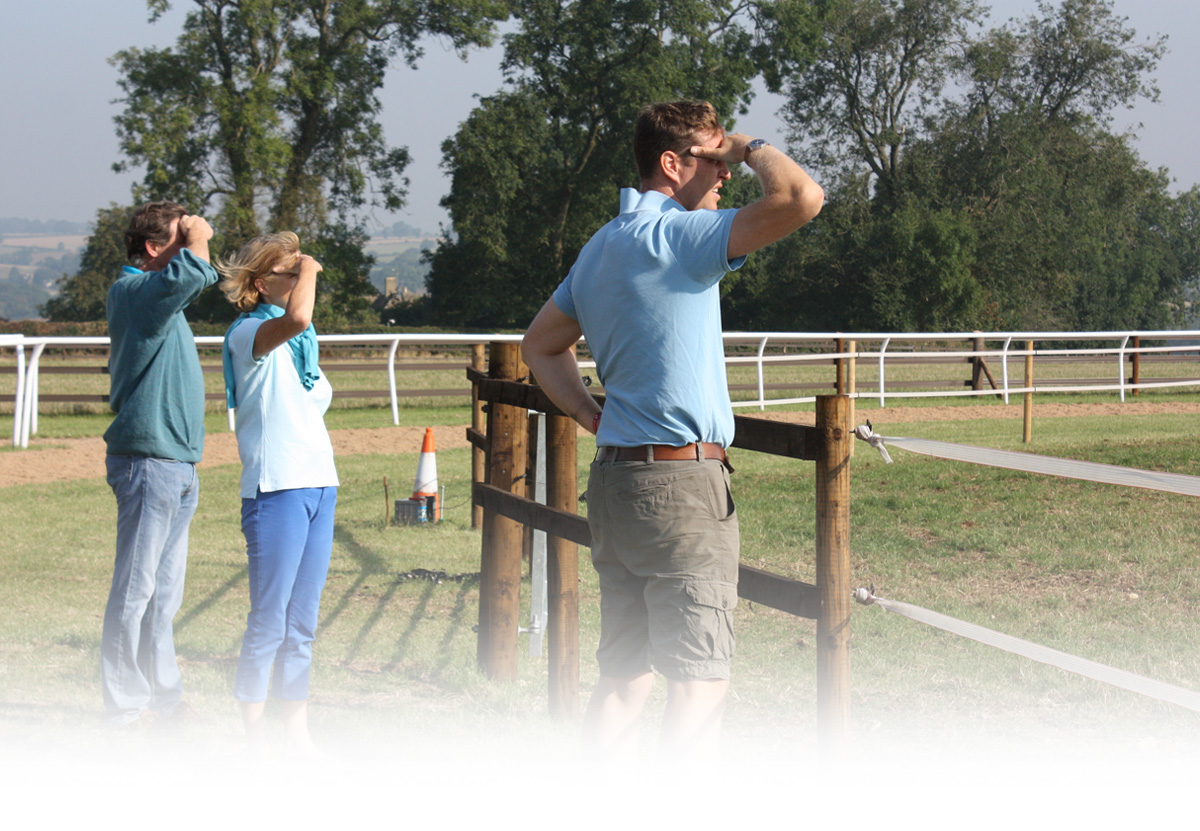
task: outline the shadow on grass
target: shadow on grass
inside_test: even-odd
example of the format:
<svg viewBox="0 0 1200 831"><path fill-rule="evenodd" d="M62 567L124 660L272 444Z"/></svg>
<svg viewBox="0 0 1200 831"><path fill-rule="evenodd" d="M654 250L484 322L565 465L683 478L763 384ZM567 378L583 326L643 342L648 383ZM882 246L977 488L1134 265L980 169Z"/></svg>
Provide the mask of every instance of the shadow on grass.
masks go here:
<svg viewBox="0 0 1200 831"><path fill-rule="evenodd" d="M354 538L353 534L345 525L337 524L335 528L335 538L359 566L359 572L354 581L342 594L337 605L323 620L318 631L328 628L349 606L351 599L370 577L388 573L390 569L386 561ZM401 581L393 581L385 593L377 599L372 610L349 645L341 661L347 665L355 660L370 636L382 619L398 590ZM400 635L394 659L388 664L387 669L393 669L407 652L412 635L423 618L434 588L431 583L409 616L409 621L404 633Z"/></svg>
<svg viewBox="0 0 1200 831"><path fill-rule="evenodd" d="M465 623L463 619L466 608L466 599L469 588L469 584L462 584L455 600L455 604L448 617L448 625L439 650L442 659L437 668L439 672L447 669L451 662L453 654L451 649L454 639Z"/></svg>
<svg viewBox="0 0 1200 831"><path fill-rule="evenodd" d="M430 582L423 589L416 605L409 616L409 622L403 633L397 638L396 647L392 658L384 668L388 671L394 670L407 655L413 635L421 621L423 620L436 587L435 583ZM380 605L395 593L401 582L395 581L381 600Z"/></svg>
<svg viewBox="0 0 1200 831"><path fill-rule="evenodd" d="M324 616L318 627L318 636L332 625L347 609L353 596L371 576L387 573L389 569L385 560L366 546L359 543L343 523L335 523L334 536L335 542L340 543L352 559L359 567L359 571L352 584L342 593L336 606ZM361 644L366 633L361 631L355 641L356 645ZM365 628L369 628L378 619L378 615L373 615Z"/></svg>
<svg viewBox="0 0 1200 831"><path fill-rule="evenodd" d="M194 606L174 623L174 629L176 633L184 629L191 623L200 617L205 612L216 604L235 587L248 579L248 566L242 566L236 573L216 588Z"/></svg>
<svg viewBox="0 0 1200 831"><path fill-rule="evenodd" d="M346 525L335 525L335 538L358 566L359 570L351 585L342 591L336 605L322 620L318 633L330 627L349 607L352 599L370 577L389 573L391 569L385 560L356 540L353 533ZM382 669L386 672L397 670L410 655L413 639L422 623L426 621L439 584L431 581L421 589L414 606L406 612L407 622L403 631L397 636L391 657ZM341 660L345 664L355 661L390 608L394 609L394 601L402 584L409 581L394 576L387 589L375 602L366 619L359 628ZM443 635L438 654L442 657L437 670L444 670L455 659L451 647L461 632L467 613L467 599L473 583L468 582L460 585L452 608L446 616L447 627Z"/></svg>

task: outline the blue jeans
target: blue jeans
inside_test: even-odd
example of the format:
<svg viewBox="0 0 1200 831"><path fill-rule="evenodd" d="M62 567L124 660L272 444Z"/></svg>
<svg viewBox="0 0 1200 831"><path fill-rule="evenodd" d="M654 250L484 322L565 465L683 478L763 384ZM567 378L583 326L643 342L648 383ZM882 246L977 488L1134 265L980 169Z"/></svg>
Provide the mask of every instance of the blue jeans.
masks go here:
<svg viewBox="0 0 1200 831"><path fill-rule="evenodd" d="M242 527L247 544L249 588L251 605L236 674L234 697L243 702L265 702L269 689L275 699L295 701L307 700L313 641L319 617L319 605L330 562L337 495L336 487L259 492L257 498L243 498Z"/></svg>
<svg viewBox="0 0 1200 831"><path fill-rule="evenodd" d="M103 624L101 655L104 700L109 719L117 724L132 721L148 708L166 716L178 706L183 690L173 642L173 619L182 604L190 522L197 508L199 485L195 464L153 458L110 455L106 457L107 479L117 501L117 534L114 573Z"/></svg>

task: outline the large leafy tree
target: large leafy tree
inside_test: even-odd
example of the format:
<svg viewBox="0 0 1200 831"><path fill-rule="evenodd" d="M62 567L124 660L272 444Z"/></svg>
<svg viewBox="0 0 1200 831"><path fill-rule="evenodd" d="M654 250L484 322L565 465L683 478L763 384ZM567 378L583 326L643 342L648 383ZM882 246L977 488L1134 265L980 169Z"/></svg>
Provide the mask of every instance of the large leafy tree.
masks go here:
<svg viewBox="0 0 1200 831"><path fill-rule="evenodd" d="M1165 171L1149 171L1133 150L1130 136L1111 132L1114 111L1158 94L1150 77L1165 47L1161 38L1139 40L1106 0L1067 0L1057 7L1042 2L1033 15L968 39L946 13L958 0L838 0L847 16L860 15L874 24L845 32L844 20L826 20L826 53L809 76L787 82L789 118L799 139L834 173L825 209L813 228L776 246L744 275L737 322L751 327L861 330L1158 328L1174 322L1183 306L1182 291L1197 277L1195 195L1171 196ZM955 98L938 91L953 74L960 92ZM941 44L917 60L919 44ZM770 282L754 275L757 268L772 275Z"/></svg>
<svg viewBox="0 0 1200 831"><path fill-rule="evenodd" d="M408 151L387 145L378 119L385 69L396 58L415 64L421 54L419 38L429 33L441 35L460 50L491 41L494 22L507 16L505 0L192 0L178 42L166 49L131 48L114 55L125 108L115 121L124 159L116 168L144 167L146 173L134 189L135 201L170 198L210 217L219 236L215 250L229 250L262 231L291 229L327 256L323 284L346 301L338 313L361 311L369 288L364 277L359 210L368 204L394 211L404 203ZM146 0L153 21L170 6L168 0ZM220 302L193 312L205 316L221 312Z"/></svg>
<svg viewBox="0 0 1200 831"><path fill-rule="evenodd" d="M749 99L762 43L754 37L768 22L767 12L785 6L793 24L789 49L793 57L803 50L802 23L812 32L810 3L755 3L720 0L518 0L514 4L515 31L505 37L505 89L482 100L456 135L443 145L444 165L452 177L451 193L442 201L451 216L453 236L434 253L428 282L435 319L444 324L464 326L523 326L531 319L592 233L616 213L618 188L637 185L631 149L632 125L638 109L646 103L687 97L708 99L727 117L737 113Z"/></svg>
<svg viewBox="0 0 1200 831"><path fill-rule="evenodd" d="M824 174L852 176L867 168L885 197L891 198L899 186L902 145L921 134L925 117L938 103L944 86L967 37L967 27L980 21L982 10L977 0L829 0L822 17L821 46L817 59L808 68L782 79L768 74L768 81L788 96L783 112L793 142L805 146Z"/></svg>
<svg viewBox="0 0 1200 831"><path fill-rule="evenodd" d="M961 60L969 25L979 21L983 12L976 0L829 0L821 5L817 52L807 68L786 59L765 65L767 84L787 97L782 112L796 156L811 166L826 189L827 204L816 222L767 250L727 281L726 326L751 329L938 329L973 313L981 299L973 274L976 238L967 221L905 191L905 150L923 137L927 122L942 104L945 86ZM784 34L778 26L771 33L773 43Z"/></svg>
<svg viewBox="0 0 1200 831"><path fill-rule="evenodd" d="M1172 251L1181 243L1178 225L1162 225L1178 215L1165 173L1148 170L1131 147L1131 137L1110 131L1114 111L1158 95L1150 76L1165 48L1162 37L1140 42L1106 0L1066 0L1058 8L1042 2L1036 14L985 35L967 50L963 63L969 94L945 106L931 133L909 157L914 189L969 218L978 231L977 279L985 294L985 316L975 323L991 327L1097 329L1166 326L1188 274L1186 262Z"/></svg>

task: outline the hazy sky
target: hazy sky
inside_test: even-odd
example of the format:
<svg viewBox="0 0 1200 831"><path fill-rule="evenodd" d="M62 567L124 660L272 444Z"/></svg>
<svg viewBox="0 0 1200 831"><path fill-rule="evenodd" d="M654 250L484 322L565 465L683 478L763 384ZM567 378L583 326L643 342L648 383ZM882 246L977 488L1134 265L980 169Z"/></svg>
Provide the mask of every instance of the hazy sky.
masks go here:
<svg viewBox="0 0 1200 831"><path fill-rule="evenodd" d="M156 25L148 24L144 0L49 0L43 3L9 3L0 30L0 75L3 127L0 131L0 217L92 221L96 210L113 202L128 203L135 174L115 174L110 167L119 156L112 118L120 109L111 102L119 95L116 72L106 59L128 46L165 46L173 43L190 2L176 0L174 9ZM377 215L382 224L400 219L432 232L447 217L437 203L450 187L442 169L440 146L472 109L475 95L488 95L501 87L500 48L474 53L466 64L433 40L417 70L393 68L382 92L384 128L391 143L408 146L413 159L407 173L411 181L409 206L397 216ZM1117 0L1115 8L1143 38L1156 33L1169 34L1168 53L1158 68L1161 100L1117 115L1120 128L1142 124L1138 148L1150 166L1168 168L1182 190L1200 181L1200 163L1192 143L1200 106L1200 17L1195 12L1195 0ZM782 129L775 115L779 100L761 95L737 129L782 143ZM993 0L991 21L995 26L1012 17L1024 17L1036 8L1036 0Z"/></svg>

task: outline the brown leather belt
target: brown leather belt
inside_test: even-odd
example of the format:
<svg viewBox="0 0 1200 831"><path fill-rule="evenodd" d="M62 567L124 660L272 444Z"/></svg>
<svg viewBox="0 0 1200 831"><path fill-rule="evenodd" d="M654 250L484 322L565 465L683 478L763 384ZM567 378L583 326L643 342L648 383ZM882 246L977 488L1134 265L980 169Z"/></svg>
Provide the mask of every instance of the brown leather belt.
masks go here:
<svg viewBox="0 0 1200 831"><path fill-rule="evenodd" d="M727 461L725 449L718 444L707 442L700 442L677 447L657 444L634 447L619 447L605 446L597 448L596 460L601 462L614 461L646 461L652 457L654 461L670 461L711 459Z"/></svg>

